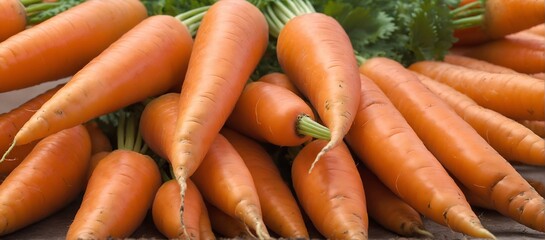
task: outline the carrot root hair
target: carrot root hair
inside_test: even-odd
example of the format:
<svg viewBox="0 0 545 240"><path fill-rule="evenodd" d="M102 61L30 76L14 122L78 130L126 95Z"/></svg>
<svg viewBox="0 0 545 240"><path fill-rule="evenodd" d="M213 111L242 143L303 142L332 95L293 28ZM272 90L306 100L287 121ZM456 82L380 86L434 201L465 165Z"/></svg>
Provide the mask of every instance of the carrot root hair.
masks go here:
<svg viewBox="0 0 545 240"><path fill-rule="evenodd" d="M182 232L183 236L189 236L187 229L185 225L183 215L184 215L185 193L186 195L187 185L188 173L186 168L182 167L178 167L173 170L176 177L175 176L177 182L180 187L180 221L182 229Z"/></svg>
<svg viewBox="0 0 545 240"><path fill-rule="evenodd" d="M15 139L3 155L1 159L0 158L0 163L2 163L7 157L12 150L15 147L16 143L16 142Z"/></svg>
<svg viewBox="0 0 545 240"><path fill-rule="evenodd" d="M337 146L342 139L340 139L338 135L335 135L333 134L331 139L330 140L321 150L317 155L315 159L311 165L308 172L309 175L312 171L314 167L318 162L320 158L328 152L328 151Z"/></svg>

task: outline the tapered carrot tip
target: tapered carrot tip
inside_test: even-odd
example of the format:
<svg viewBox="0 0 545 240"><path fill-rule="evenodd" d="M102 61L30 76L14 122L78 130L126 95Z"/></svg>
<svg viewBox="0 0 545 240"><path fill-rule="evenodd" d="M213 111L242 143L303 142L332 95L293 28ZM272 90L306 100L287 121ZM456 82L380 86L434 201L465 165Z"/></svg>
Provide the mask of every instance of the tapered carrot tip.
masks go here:
<svg viewBox="0 0 545 240"><path fill-rule="evenodd" d="M312 171L315 165L323 155L324 155L330 150L339 144L340 140L340 139L336 137L332 137L331 139L322 149L317 155L315 159L311 165L310 169L309 169L308 173L309 175Z"/></svg>
<svg viewBox="0 0 545 240"><path fill-rule="evenodd" d="M181 201L180 210L180 218L183 237L184 235L186 239L189 239L189 234L185 225L183 215L184 217L185 195L187 187L187 169L182 167L177 167L173 171L178 184L179 184L180 188L180 203Z"/></svg>
<svg viewBox="0 0 545 240"><path fill-rule="evenodd" d="M419 227L416 227L412 230L416 233L421 236L427 237L428 238L432 238L433 240L434 236L431 232L430 232L426 230Z"/></svg>

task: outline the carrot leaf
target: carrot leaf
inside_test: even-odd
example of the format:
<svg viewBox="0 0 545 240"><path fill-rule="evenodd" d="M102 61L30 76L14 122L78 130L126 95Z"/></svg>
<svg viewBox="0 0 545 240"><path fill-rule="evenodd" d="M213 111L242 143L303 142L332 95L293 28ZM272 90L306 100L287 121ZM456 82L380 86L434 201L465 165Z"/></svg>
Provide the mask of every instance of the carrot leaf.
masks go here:
<svg viewBox="0 0 545 240"><path fill-rule="evenodd" d="M81 3L86 0L60 0L56 2L40 2L36 3L30 2L26 5L25 9L27 14L28 24L34 25L42 22Z"/></svg>

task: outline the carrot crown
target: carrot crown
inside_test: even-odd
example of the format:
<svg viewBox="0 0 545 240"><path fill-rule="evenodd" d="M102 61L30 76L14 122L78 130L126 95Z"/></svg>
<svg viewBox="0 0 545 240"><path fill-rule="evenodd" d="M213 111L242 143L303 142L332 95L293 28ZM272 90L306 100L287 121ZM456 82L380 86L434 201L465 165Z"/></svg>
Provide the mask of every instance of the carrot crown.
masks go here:
<svg viewBox="0 0 545 240"><path fill-rule="evenodd" d="M276 38L287 22L296 16L316 12L316 11L312 5L308 0L283 0L279 1L269 1L268 3L262 4L261 8L264 14L269 25L270 33L272 36ZM257 4L258 7L261 4Z"/></svg>
<svg viewBox="0 0 545 240"><path fill-rule="evenodd" d="M117 129L117 148L120 149L131 150L140 153L144 154L148 149L147 144L143 143L142 137L138 128L138 115L134 112L130 112L120 111L118 124Z"/></svg>
<svg viewBox="0 0 545 240"><path fill-rule="evenodd" d="M42 0L21 0L21 2L25 7L26 12L27 16L27 24L34 25L44 21L52 17L73 7L85 1L86 0L69 0L53 2L42 2Z"/></svg>
<svg viewBox="0 0 545 240"><path fill-rule="evenodd" d="M463 5L459 6L450 11L451 18L455 29L461 29L468 28L476 26L480 26L484 21L485 5L483 0L479 0Z"/></svg>
<svg viewBox="0 0 545 240"><path fill-rule="evenodd" d="M175 18L181 21L188 29L190 33L193 37L195 36L198 28L203 17L210 7L211 6L201 6L203 7L196 8L182 13L175 16Z"/></svg>

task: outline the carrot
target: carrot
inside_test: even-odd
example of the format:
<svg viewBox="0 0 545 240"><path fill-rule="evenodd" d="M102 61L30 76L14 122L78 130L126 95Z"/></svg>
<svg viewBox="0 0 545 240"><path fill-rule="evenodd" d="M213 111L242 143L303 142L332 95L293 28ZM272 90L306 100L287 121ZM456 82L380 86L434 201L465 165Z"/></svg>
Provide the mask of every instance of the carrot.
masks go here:
<svg viewBox="0 0 545 240"><path fill-rule="evenodd" d="M479 196L492 202L497 211L531 228L541 231L545 231L545 201L507 161L497 152L466 122L448 105L423 85L413 73L397 62L386 58L374 58L367 61L360 67L360 71L371 78L385 93L404 117L427 147L437 158L448 171L469 189Z"/></svg>
<svg viewBox="0 0 545 240"><path fill-rule="evenodd" d="M314 121L314 114L311 108L305 101L289 90L279 86L269 83L256 81L248 83L245 87L238 100L225 125L244 134L262 142L266 142L281 146L297 146L309 141L313 137L325 139L329 139L329 130L322 125Z"/></svg>
<svg viewBox="0 0 545 240"><path fill-rule="evenodd" d="M165 92L181 83L191 51L192 39L186 27L175 18L167 15L158 15L147 18L124 35L78 72L28 120L15 137L14 144L24 144L71 126L83 123L99 116L109 113L145 99Z"/></svg>
<svg viewBox="0 0 545 240"><path fill-rule="evenodd" d="M266 12L274 12L275 7L292 10L285 21L277 19L281 24L277 26L273 21L269 21L273 33L278 32L278 38L276 47L278 62L288 77L308 100L316 110L320 118L331 131L331 140L317 156L309 171L311 170L321 156L341 142L352 124L359 102L359 81L358 66L350 40L347 34L340 24L333 18L322 13L315 12L310 4L306 4L301 1L286 2L272 1L271 10ZM309 9L309 11L301 11L300 8ZM276 17L268 15L270 20Z"/></svg>
<svg viewBox="0 0 545 240"><path fill-rule="evenodd" d="M545 23L540 23L542 24L538 24L525 30L522 30L525 32L535 34L541 37L545 37Z"/></svg>
<svg viewBox="0 0 545 240"><path fill-rule="evenodd" d="M426 230L419 213L413 208L387 188L373 173L362 164L357 165L358 171L362 180L365 185L366 206L369 216L382 226L389 230L394 232L400 235L409 237L414 236L425 236L433 238L432 234Z"/></svg>
<svg viewBox="0 0 545 240"><path fill-rule="evenodd" d="M463 93L480 105L498 112L510 118L518 120L524 119L530 120L545 119L545 90L543 81L532 77L518 74L512 74L492 73L470 69L443 62L435 61L420 61L412 64L409 69L450 86L458 91Z"/></svg>
<svg viewBox="0 0 545 240"><path fill-rule="evenodd" d="M431 79L418 73L415 73L420 81L429 89L447 103L467 122L497 151L508 160L538 166L545 166L545 140L521 124L494 111L482 107L465 95L446 85Z"/></svg>
<svg viewBox="0 0 545 240"><path fill-rule="evenodd" d="M163 158L171 162L173 151L171 151L173 136L174 138L174 131L178 113L180 94L178 93L166 93L153 99L145 105L145 107L140 117L139 127L143 140L154 153Z"/></svg>
<svg viewBox="0 0 545 240"><path fill-rule="evenodd" d="M308 170L317 154L328 142L324 140L314 140L304 146L294 159L291 172L293 187L302 207L318 231L327 239L368 239L368 219L364 189L362 182L355 164L346 145L341 141L338 146L325 153L322 160L315 165L315 170L309 174Z"/></svg>
<svg viewBox="0 0 545 240"><path fill-rule="evenodd" d="M472 45L500 38L509 34L515 33L536 25L545 22L545 1L541 0L483 0L485 1L476 0L474 1L466 1L467 4L464 4L450 12L454 15L453 22L459 29L472 28L476 29L476 33L485 36L475 41L471 41ZM454 35L459 37L462 35Z"/></svg>
<svg viewBox="0 0 545 240"><path fill-rule="evenodd" d="M101 152L105 151L106 152L111 152L113 149L112 145L109 138L108 137L103 131L98 124L97 121L91 120L93 121L86 122L84 125L86 128L90 136L91 140L91 155Z"/></svg>
<svg viewBox="0 0 545 240"><path fill-rule="evenodd" d="M42 23L11 37L0 44L0 92L4 92L27 87L40 83L59 79L73 75L127 31L144 19L147 15L145 7L140 1L134 0L113 1L105 0L92 0L85 2L57 15ZM33 71L28 71L30 66Z"/></svg>
<svg viewBox="0 0 545 240"><path fill-rule="evenodd" d="M534 133L543 138L545 138L545 121L535 120L536 121L526 120L520 120L519 123L520 123L528 128L534 132Z"/></svg>
<svg viewBox="0 0 545 240"><path fill-rule="evenodd" d="M213 240L216 239L215 233L213 231L211 223L206 205L203 199L201 206L201 214L199 220L199 226L200 230L199 235L201 239L209 240Z"/></svg>
<svg viewBox="0 0 545 240"><path fill-rule="evenodd" d="M216 207L205 201L205 204L207 208L212 228L216 233L223 237L228 238L244 238L249 236L246 230L246 226L241 222L232 217L220 210Z"/></svg>
<svg viewBox="0 0 545 240"><path fill-rule="evenodd" d="M155 227L166 237L170 239L180 238L195 239L202 239L200 235L200 224L204 202L199 191L191 180L187 180L188 186L186 198L187 209L184 221L185 222L188 235L184 236L183 231L179 217L178 210L180 202L179 187L176 181L173 179L162 184L155 196L152 207L152 214Z"/></svg>
<svg viewBox="0 0 545 240"><path fill-rule="evenodd" d="M272 72L267 74L266 74L259 78L257 81L271 83L285 88L296 94L298 96L302 98L305 98L302 94L293 83L287 76L286 74L278 72Z"/></svg>
<svg viewBox="0 0 545 240"><path fill-rule="evenodd" d="M528 183L542 196L545 197L545 184L543 182L536 180L527 178Z"/></svg>
<svg viewBox="0 0 545 240"><path fill-rule="evenodd" d="M455 231L477 237L490 238L494 236L482 226L478 218L463 197L462 192L434 155L428 149L409 124L384 93L368 76L361 75L360 105L353 125L345 138L352 150L365 165L372 172L396 195L420 213L435 222L449 227Z"/></svg>
<svg viewBox="0 0 545 240"><path fill-rule="evenodd" d="M83 126L80 125L67 129L42 139L19 165L11 172L0 186L0 235L11 233L38 221L54 213L64 207L77 198L83 189L91 149L89 135Z"/></svg>
<svg viewBox="0 0 545 240"><path fill-rule="evenodd" d="M461 55L452 54L448 54L444 57L443 61L447 63L465 67L472 69L483 71L496 73L500 73L517 74L517 72L512 69L494 64L478 59Z"/></svg>
<svg viewBox="0 0 545 240"><path fill-rule="evenodd" d="M200 165L191 177L197 187L205 200L230 216L242 222L254 233L261 239L269 239L270 237L267 229L263 221L261 206L257 191L251 174L240 155L224 136L218 133L218 134Z"/></svg>
<svg viewBox="0 0 545 240"><path fill-rule="evenodd" d="M529 75L531 76L538 79L545 80L545 72L539 72L541 73L536 73Z"/></svg>
<svg viewBox="0 0 545 240"><path fill-rule="evenodd" d="M268 28L264 15L254 6L245 0L225 0L215 2L204 16L197 31L193 48L186 75L180 93L179 110L172 143L170 159L175 177L181 186L180 190L181 200L180 214L183 215L185 188L185 180L191 176L197 169L217 134L226 121L245 85L264 53L268 43Z"/></svg>
<svg viewBox="0 0 545 240"><path fill-rule="evenodd" d="M265 148L252 139L245 136L229 128L222 128L221 133L233 146L240 155L250 172L257 190L263 214L263 221L268 228L282 237L287 238L310 238L297 202L289 187L284 181L277 166Z"/></svg>
<svg viewBox="0 0 545 240"><path fill-rule="evenodd" d="M6 157L4 161L0 163L0 176L6 176L21 163L32 150L39 141L39 140L27 144L15 147L13 149Z"/></svg>
<svg viewBox="0 0 545 240"><path fill-rule="evenodd" d="M482 60L494 64L509 68L521 73L525 73L529 74L543 72L545 64L545 45L540 38L528 33L516 33L505 37L474 46L460 47L451 48L452 53Z"/></svg>
<svg viewBox="0 0 545 240"><path fill-rule="evenodd" d="M136 118L132 112L129 121L125 120L126 113L122 112L118 126L118 140L117 149L111 152L99 161L89 178L81 204L67 232L66 239L90 239L123 238L129 237L141 224L152 204L155 195L161 184L161 177L156 163L151 157L142 154L147 148L141 144L141 138L133 135L137 127Z"/></svg>
<svg viewBox="0 0 545 240"><path fill-rule="evenodd" d="M26 26L26 12L23 4L18 0L4 0L0 2L0 43L13 35L24 30Z"/></svg>

